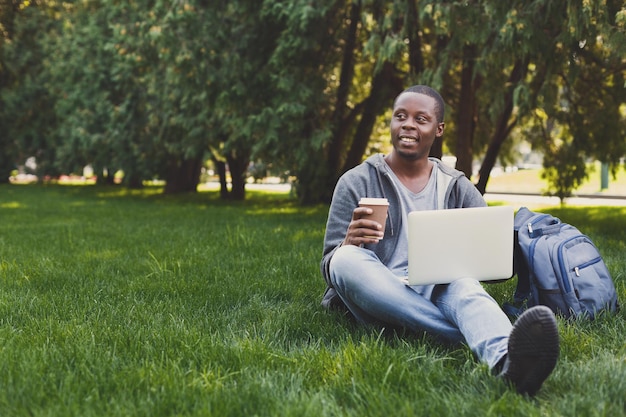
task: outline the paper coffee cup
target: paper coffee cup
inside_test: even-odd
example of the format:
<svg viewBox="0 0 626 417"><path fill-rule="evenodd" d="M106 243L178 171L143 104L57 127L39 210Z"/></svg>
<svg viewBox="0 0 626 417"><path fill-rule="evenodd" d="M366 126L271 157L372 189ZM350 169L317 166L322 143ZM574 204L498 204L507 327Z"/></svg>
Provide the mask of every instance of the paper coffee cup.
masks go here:
<svg viewBox="0 0 626 417"><path fill-rule="evenodd" d="M373 213L369 215L365 215L363 218L371 219L381 224L383 228L381 231L384 233L388 208L389 204L387 198L361 198L359 202L359 207L368 207L372 209ZM368 237L382 239L382 237L374 236L365 236Z"/></svg>

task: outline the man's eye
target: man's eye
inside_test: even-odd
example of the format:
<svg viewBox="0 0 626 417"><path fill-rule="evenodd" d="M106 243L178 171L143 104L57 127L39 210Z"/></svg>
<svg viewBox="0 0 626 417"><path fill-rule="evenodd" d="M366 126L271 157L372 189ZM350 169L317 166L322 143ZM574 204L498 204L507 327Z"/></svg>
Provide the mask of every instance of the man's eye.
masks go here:
<svg viewBox="0 0 626 417"><path fill-rule="evenodd" d="M396 114L396 119L401 120L402 120L406 119L406 115L404 114Z"/></svg>

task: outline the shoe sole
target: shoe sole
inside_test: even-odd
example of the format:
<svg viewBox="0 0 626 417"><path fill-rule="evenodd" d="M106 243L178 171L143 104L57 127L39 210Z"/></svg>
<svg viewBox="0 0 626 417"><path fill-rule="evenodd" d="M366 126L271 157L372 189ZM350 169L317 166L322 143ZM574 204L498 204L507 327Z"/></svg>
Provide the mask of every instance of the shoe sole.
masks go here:
<svg viewBox="0 0 626 417"><path fill-rule="evenodd" d="M536 306L523 313L515 323L509 339L509 351L510 365L504 377L514 384L518 393L532 396L536 393L555 367L559 356L559 339L557 323L553 313L550 309L544 306Z"/></svg>

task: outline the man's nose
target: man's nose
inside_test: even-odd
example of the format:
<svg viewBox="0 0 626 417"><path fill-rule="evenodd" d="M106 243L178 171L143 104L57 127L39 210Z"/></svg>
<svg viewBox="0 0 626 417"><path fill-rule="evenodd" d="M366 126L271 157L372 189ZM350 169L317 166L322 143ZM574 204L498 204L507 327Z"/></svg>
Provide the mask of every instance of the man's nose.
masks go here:
<svg viewBox="0 0 626 417"><path fill-rule="evenodd" d="M406 119L405 119L403 124L402 127L406 129L413 128L417 127L416 126L416 123L414 119L412 118L408 118Z"/></svg>

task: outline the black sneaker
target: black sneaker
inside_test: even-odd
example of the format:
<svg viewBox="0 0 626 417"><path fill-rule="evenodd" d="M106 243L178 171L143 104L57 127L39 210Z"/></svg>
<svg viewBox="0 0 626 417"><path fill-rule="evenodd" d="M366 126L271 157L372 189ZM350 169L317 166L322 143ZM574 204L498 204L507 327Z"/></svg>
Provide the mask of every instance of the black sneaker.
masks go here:
<svg viewBox="0 0 626 417"><path fill-rule="evenodd" d="M512 383L519 394L535 395L543 383L555 367L559 354L559 338L557 324L554 314L550 309L544 306L535 306L525 311L515 322L508 341L508 353L499 376Z"/></svg>

